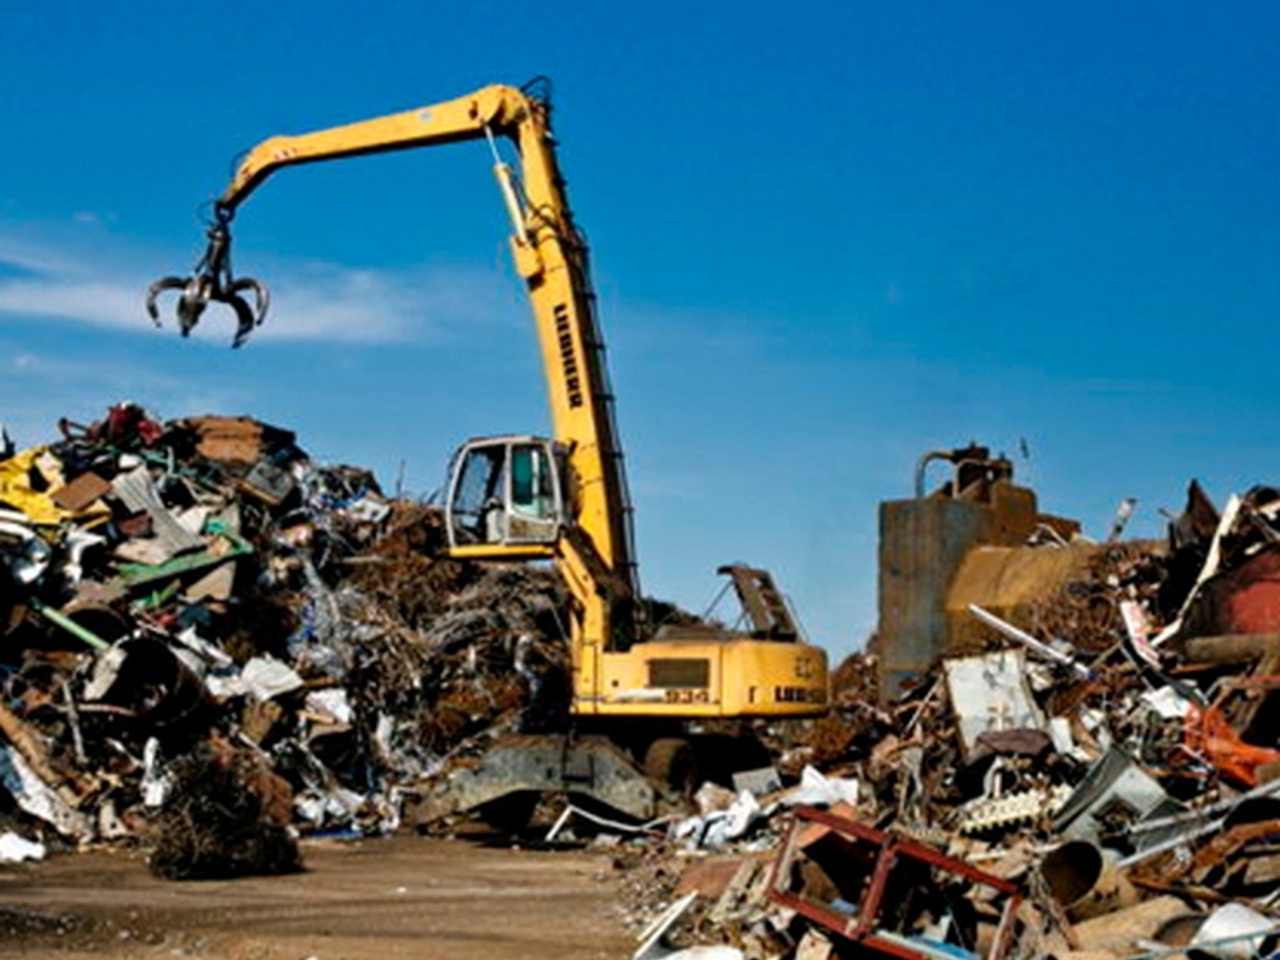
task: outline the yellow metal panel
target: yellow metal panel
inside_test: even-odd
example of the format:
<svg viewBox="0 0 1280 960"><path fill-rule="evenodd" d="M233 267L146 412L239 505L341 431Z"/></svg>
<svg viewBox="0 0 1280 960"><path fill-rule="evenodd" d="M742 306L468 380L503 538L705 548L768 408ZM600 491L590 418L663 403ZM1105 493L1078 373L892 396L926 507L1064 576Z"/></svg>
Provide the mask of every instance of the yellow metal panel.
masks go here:
<svg viewBox="0 0 1280 960"><path fill-rule="evenodd" d="M46 493L35 490L32 486L32 471L38 472L37 461L48 447L37 447L19 453L0 463L0 500L23 513L34 524L44 526L54 526L69 520L86 521L106 519L110 516L110 509L99 502L80 511L70 511L58 506Z"/></svg>
<svg viewBox="0 0 1280 960"><path fill-rule="evenodd" d="M601 694L593 712L604 714L711 718L811 716L825 714L829 700L827 664L824 650L807 644L738 639L732 640L655 641L638 644L627 652L601 654ZM706 688L651 686L650 662L677 659L706 659L710 664Z"/></svg>
<svg viewBox="0 0 1280 960"><path fill-rule="evenodd" d="M1106 548L1094 543L1074 543L1058 547L981 547L968 552L957 573L946 597L947 645L944 656L958 656L979 652L990 631L973 618L967 608L974 603L1007 621L1029 627L1029 617L1035 604L1053 599L1064 584L1084 573L1091 559Z"/></svg>
<svg viewBox="0 0 1280 960"><path fill-rule="evenodd" d="M458 559L491 560L505 560L516 561L532 559L548 559L555 556L554 548L550 545L540 544L513 544L509 545L497 544L471 544L452 547L447 551L450 557Z"/></svg>

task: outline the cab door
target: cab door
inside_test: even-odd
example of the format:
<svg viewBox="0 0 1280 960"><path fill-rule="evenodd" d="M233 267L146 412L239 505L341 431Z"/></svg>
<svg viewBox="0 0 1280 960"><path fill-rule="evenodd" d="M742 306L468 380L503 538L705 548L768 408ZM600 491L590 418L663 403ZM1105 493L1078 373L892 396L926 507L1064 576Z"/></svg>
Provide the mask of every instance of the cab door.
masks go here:
<svg viewBox="0 0 1280 960"><path fill-rule="evenodd" d="M533 437L472 440L464 445L455 458L451 477L447 516L450 547L480 546L511 547L554 544L566 520L560 465L562 461L552 441Z"/></svg>

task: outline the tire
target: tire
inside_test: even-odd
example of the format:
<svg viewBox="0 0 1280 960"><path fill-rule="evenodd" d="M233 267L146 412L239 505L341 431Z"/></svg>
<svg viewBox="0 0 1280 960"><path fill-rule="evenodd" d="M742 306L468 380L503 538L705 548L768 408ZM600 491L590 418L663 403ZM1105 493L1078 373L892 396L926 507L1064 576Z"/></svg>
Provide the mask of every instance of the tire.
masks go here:
<svg viewBox="0 0 1280 960"><path fill-rule="evenodd" d="M477 812L483 822L497 832L512 835L518 834L528 826L540 799L539 793L535 791L516 791L489 802L478 808Z"/></svg>
<svg viewBox="0 0 1280 960"><path fill-rule="evenodd" d="M668 799L677 801L691 798L698 784L698 767L693 748L687 740L679 738L661 738L651 742L645 753L643 769L646 776L662 795Z"/></svg>
<svg viewBox="0 0 1280 960"><path fill-rule="evenodd" d="M692 741L700 764L702 779L732 789L734 774L771 766L772 760L767 748L752 734L708 734L696 738Z"/></svg>

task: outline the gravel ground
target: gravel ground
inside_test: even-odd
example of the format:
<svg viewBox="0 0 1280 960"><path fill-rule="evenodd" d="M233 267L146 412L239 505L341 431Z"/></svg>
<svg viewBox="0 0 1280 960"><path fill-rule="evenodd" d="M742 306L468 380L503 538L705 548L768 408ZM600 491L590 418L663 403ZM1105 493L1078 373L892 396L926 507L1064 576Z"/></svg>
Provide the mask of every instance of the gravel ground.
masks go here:
<svg viewBox="0 0 1280 960"><path fill-rule="evenodd" d="M305 872L288 876L227 881L169 882L152 878L140 853L104 852L55 856L40 864L0 865L0 955L76 960L81 957L150 958L190 957L211 960L381 960L385 958L579 960L628 957L634 945L623 924L608 857L584 853L485 847L469 841L405 837L349 843L321 841L304 844Z"/></svg>

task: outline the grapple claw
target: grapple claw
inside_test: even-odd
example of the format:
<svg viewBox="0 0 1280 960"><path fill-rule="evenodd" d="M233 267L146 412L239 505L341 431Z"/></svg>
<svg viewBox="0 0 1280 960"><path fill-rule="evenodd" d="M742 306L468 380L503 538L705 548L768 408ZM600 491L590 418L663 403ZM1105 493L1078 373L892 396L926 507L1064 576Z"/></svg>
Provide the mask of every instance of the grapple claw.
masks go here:
<svg viewBox="0 0 1280 960"><path fill-rule="evenodd" d="M254 326L261 325L269 308L270 300L269 292L266 286L256 279L248 278L241 278L233 282L229 288L229 292L238 296L244 291L251 291L254 296Z"/></svg>
<svg viewBox="0 0 1280 960"><path fill-rule="evenodd" d="M243 298L235 294L228 294L225 300L233 309L238 319L238 326L232 344L232 349L241 347L256 326L256 319L252 310Z"/></svg>
<svg viewBox="0 0 1280 960"><path fill-rule="evenodd" d="M188 283L188 279L174 276L168 276L158 280L149 286L146 302L146 310L156 327L162 327L159 312L156 301L161 293L168 290L184 290Z"/></svg>
<svg viewBox="0 0 1280 960"><path fill-rule="evenodd" d="M237 315L238 325L232 346L239 347L245 342L254 328L263 322L269 305L269 294L265 285L251 278L234 279L230 263L230 213L219 208L216 221L208 230L209 246L191 277L166 276L150 286L146 301L146 310L157 326L161 326L156 300L161 293L168 290L181 290L175 309L180 332L185 338L195 328L209 302L227 303ZM254 294L254 308L240 295L245 290Z"/></svg>

